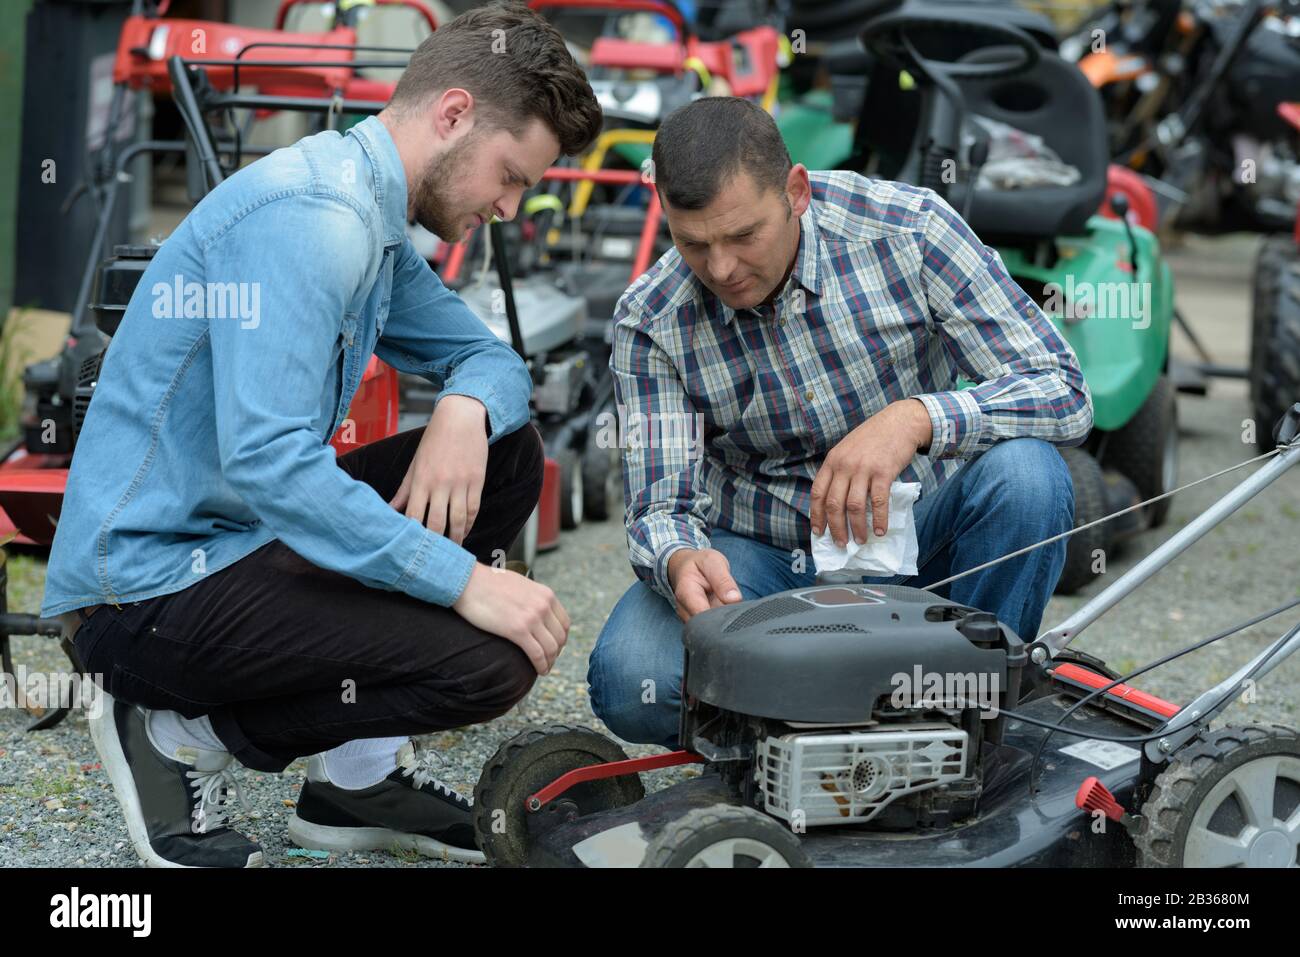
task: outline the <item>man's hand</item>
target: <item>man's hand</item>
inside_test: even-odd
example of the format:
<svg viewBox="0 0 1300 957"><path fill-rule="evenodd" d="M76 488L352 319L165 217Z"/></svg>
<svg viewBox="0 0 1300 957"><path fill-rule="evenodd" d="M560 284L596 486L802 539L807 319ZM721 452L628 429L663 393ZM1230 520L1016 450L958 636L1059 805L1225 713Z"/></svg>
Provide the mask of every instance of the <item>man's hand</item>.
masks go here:
<svg viewBox="0 0 1300 957"><path fill-rule="evenodd" d="M678 616L685 623L695 614L721 605L741 601L742 595L730 573L728 559L716 549L697 549L683 548L672 554L668 559L667 574L676 599Z"/></svg>
<svg viewBox="0 0 1300 957"><path fill-rule="evenodd" d="M460 395L446 395L439 400L397 494L389 504L439 534L444 534L458 545L462 544L478 513L485 479L488 448L485 406L476 399Z"/></svg>
<svg viewBox="0 0 1300 957"><path fill-rule="evenodd" d="M887 533L890 486L920 448L928 446L932 438L932 428L927 408L918 400L910 398L892 403L849 433L827 455L813 482L810 516L813 534L819 537L828 526L835 542L841 548L848 543L850 534L859 545L867 542L866 506L870 502L875 535L880 538Z"/></svg>
<svg viewBox="0 0 1300 957"><path fill-rule="evenodd" d="M511 641L525 652L539 675L548 674L566 642L571 620L551 589L512 571L475 563L469 582L452 608L473 626Z"/></svg>

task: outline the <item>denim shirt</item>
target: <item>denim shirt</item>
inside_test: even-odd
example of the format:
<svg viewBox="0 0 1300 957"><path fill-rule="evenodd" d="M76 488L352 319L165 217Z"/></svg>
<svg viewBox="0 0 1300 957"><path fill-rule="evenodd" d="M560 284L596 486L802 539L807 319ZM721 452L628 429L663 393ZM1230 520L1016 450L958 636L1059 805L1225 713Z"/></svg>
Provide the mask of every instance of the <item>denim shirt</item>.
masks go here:
<svg viewBox="0 0 1300 957"><path fill-rule="evenodd" d="M138 285L109 348L75 451L49 560L41 614L48 617L87 605L141 600L182 590L277 538L307 560L372 585L443 605L457 601L476 560L470 552L391 507L377 492L339 469L329 439L343 421L372 353L401 371L421 375L447 394L474 396L487 408L490 443L528 422L531 380L523 362L436 277L405 236L407 185L397 149L383 123L371 116L344 135L331 131L307 137L237 172L205 197L160 248Z"/></svg>

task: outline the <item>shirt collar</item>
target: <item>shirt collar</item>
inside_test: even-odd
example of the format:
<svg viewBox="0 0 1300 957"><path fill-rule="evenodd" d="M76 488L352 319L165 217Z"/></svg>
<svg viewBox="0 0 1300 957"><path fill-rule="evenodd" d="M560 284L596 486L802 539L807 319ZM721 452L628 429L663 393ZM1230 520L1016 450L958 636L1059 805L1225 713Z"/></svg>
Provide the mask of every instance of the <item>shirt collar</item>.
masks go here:
<svg viewBox="0 0 1300 957"><path fill-rule="evenodd" d="M377 117L371 115L354 126L347 133L355 136L367 154L373 174L375 197L383 217L385 245L401 244L406 234L407 214L407 186L405 174L399 153L389 131Z"/></svg>
<svg viewBox="0 0 1300 957"><path fill-rule="evenodd" d="M786 297L793 284L801 285L811 295L819 295L820 284L819 265L823 254L822 241L816 224L815 201L811 201L800 219L800 236L795 263L785 285L776 298L777 304ZM716 307L713 315L725 326L731 322L736 312L715 295L709 292Z"/></svg>

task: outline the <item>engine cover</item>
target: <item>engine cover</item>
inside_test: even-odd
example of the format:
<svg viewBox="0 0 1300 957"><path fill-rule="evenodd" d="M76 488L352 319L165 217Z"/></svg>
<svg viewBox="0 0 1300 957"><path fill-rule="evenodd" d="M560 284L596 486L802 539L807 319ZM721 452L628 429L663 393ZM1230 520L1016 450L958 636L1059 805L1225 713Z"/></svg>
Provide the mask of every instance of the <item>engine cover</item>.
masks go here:
<svg viewBox="0 0 1300 957"><path fill-rule="evenodd" d="M1015 670L1011 678L1016 684L1025 656L1021 639L988 613L962 606L923 590L899 586L827 585L782 592L762 599L709 610L693 617L684 630L686 658L684 685L686 695L725 711L786 722L851 725L867 722L882 696L890 700L904 687L908 703L936 694L944 707L972 708L971 689L997 694L1009 690L1008 664Z"/></svg>

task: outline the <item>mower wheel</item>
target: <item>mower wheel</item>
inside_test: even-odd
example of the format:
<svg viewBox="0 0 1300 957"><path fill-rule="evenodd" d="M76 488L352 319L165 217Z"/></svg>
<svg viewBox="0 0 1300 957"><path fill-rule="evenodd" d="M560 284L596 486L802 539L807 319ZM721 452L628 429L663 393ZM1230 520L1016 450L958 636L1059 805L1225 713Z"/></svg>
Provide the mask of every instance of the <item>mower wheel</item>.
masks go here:
<svg viewBox="0 0 1300 957"><path fill-rule="evenodd" d="M1112 468L1132 481L1144 501L1177 487L1178 443L1176 389L1167 375L1161 375L1143 404L1130 421L1107 437L1102 464L1107 470ZM1173 499L1167 497L1147 507L1150 528L1160 527L1167 518Z"/></svg>
<svg viewBox="0 0 1300 957"><path fill-rule="evenodd" d="M564 530L573 530L579 527L584 516L584 481L582 471L582 457L572 448L559 449L556 455L556 460L559 467L560 505L560 527Z"/></svg>
<svg viewBox="0 0 1300 957"><path fill-rule="evenodd" d="M1101 467L1094 457L1081 447L1059 448L1068 467L1074 487L1074 523L1076 528L1106 515L1106 489ZM1110 547L1110 530L1103 524L1082 532L1076 533L1067 539L1065 562L1055 590L1059 594L1072 594L1088 584L1096 577L1093 569L1095 552L1099 549L1104 553Z"/></svg>
<svg viewBox="0 0 1300 957"><path fill-rule="evenodd" d="M1282 235L1266 239L1256 260L1252 312L1252 334L1249 374L1250 397L1255 419L1256 443L1261 453L1274 449L1272 432L1276 423L1293 403L1300 400L1300 248L1292 236Z"/></svg>
<svg viewBox="0 0 1300 957"><path fill-rule="evenodd" d="M584 510L586 519L603 522L613 516L621 516L624 508L621 468L621 452L616 442L602 442L602 436L607 436L608 429L597 424L598 414L588 429L585 449L582 458L582 472L584 488ZM615 406L611 404L600 411L615 414Z"/></svg>
<svg viewBox="0 0 1300 957"><path fill-rule="evenodd" d="M543 728L526 730L505 741L484 767L474 792L473 819L477 841L489 864L498 867L521 867L526 864L533 841L545 830L584 815L630 805L645 796L644 787L637 773L581 782L535 812L526 809L527 798L566 773L583 767L628 759L626 752L613 740L590 728L577 726L553 725Z"/></svg>
<svg viewBox="0 0 1300 957"><path fill-rule="evenodd" d="M534 565L538 551L538 542L540 522L540 506L535 506L519 533L507 552L507 560L521 562L530 569Z"/></svg>
<svg viewBox="0 0 1300 957"><path fill-rule="evenodd" d="M812 866L797 837L774 819L752 808L725 804L718 804L692 810L666 825L647 846L641 868L804 868Z"/></svg>
<svg viewBox="0 0 1300 957"><path fill-rule="evenodd" d="M1157 868L1200 867L1296 867L1300 812L1300 733L1277 725L1245 725L1204 731L1179 749L1157 779L1150 795L1142 806L1140 822L1134 840L1139 852L1139 866Z"/></svg>

